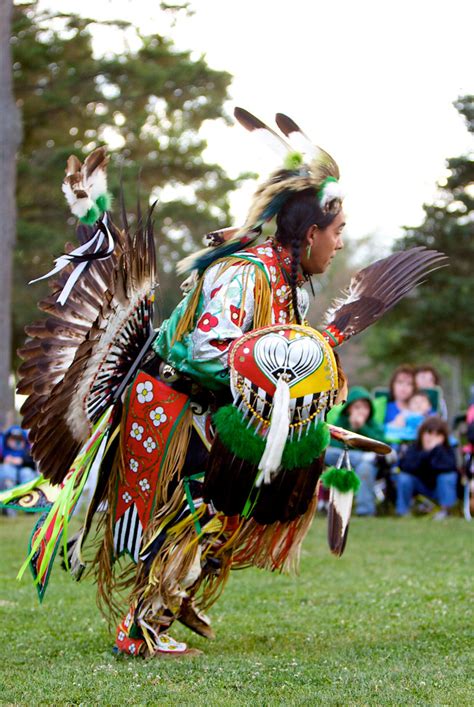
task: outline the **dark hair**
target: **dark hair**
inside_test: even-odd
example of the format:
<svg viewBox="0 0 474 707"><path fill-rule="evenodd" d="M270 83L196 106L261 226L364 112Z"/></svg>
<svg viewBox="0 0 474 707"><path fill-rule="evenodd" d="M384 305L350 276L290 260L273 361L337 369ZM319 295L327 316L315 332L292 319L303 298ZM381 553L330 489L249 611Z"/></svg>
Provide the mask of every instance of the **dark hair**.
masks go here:
<svg viewBox="0 0 474 707"><path fill-rule="evenodd" d="M300 264L301 250L305 236L309 227L315 225L322 229L327 228L334 220L337 214L331 213L324 213L321 208L314 189L308 188L290 196L283 205L276 216L276 229L275 238L283 246L291 251L292 260L291 264L290 283L294 313L297 323L301 323L297 302L297 280L298 268Z"/></svg>
<svg viewBox="0 0 474 707"><path fill-rule="evenodd" d="M434 367L429 364L425 365L420 365L416 367L415 372L415 376L419 373L425 371L426 371L430 372L433 376L435 382L435 386L440 384L440 377L437 371Z"/></svg>
<svg viewBox="0 0 474 707"><path fill-rule="evenodd" d="M411 376L413 381L413 391L412 395L417 392L415 377L415 370L413 366L409 364L402 364L395 369L390 379L389 386L390 394L390 398L393 402L394 398L393 389L395 381L399 374L407 374Z"/></svg>
<svg viewBox="0 0 474 707"><path fill-rule="evenodd" d="M422 423L418 430L416 443L419 448L422 448L422 437L425 432L433 432L441 434L444 436L444 440L443 444L445 447L449 447L449 429L447 423L438 416L430 416Z"/></svg>

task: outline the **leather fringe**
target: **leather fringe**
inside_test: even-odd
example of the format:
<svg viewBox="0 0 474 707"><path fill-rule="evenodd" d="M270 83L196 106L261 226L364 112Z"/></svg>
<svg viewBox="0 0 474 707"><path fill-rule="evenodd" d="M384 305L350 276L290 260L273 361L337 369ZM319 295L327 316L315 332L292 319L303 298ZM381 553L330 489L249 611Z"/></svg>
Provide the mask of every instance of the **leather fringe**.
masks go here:
<svg viewBox="0 0 474 707"><path fill-rule="evenodd" d="M317 504L317 489L306 512L295 520L285 523L277 522L270 525L260 525L253 518L243 524L233 543L234 550L232 564L232 569L240 569L251 566L274 571L297 574L299 570L299 565L301 545L312 524Z"/></svg>
<svg viewBox="0 0 474 707"><path fill-rule="evenodd" d="M167 449L165 453L163 462L159 472L159 479L156 491L155 507L159 507L168 502L177 482L181 479L181 475L188 449L190 437L192 429L193 415L190 405L187 408L183 413L173 432Z"/></svg>

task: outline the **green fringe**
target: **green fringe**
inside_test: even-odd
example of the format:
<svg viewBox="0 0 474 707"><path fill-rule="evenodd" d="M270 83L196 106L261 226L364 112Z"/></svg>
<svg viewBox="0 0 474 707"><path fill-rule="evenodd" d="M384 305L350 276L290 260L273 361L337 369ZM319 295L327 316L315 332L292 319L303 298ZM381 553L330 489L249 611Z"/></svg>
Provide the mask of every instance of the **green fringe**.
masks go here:
<svg viewBox="0 0 474 707"><path fill-rule="evenodd" d="M340 469L334 467L330 467L322 474L321 479L322 484L327 488L334 487L343 493L351 491L355 493L359 490L360 484L360 480L354 470Z"/></svg>
<svg viewBox="0 0 474 707"><path fill-rule="evenodd" d="M82 224L89 225L93 225L97 221L100 216L100 212L98 207L94 204L83 217L79 219Z"/></svg>
<svg viewBox="0 0 474 707"><path fill-rule="evenodd" d="M242 413L231 404L218 410L214 417L214 422L221 441L235 456L254 465L258 465L265 449L265 440L255 432L252 427L247 427L247 423L243 418ZM330 437L329 428L325 422L320 421L316 427L312 427L310 431L302 434L301 439L288 440L285 446L282 457L282 467L286 469L303 468L310 465L315 459L320 456L329 444Z"/></svg>
<svg viewBox="0 0 474 707"><path fill-rule="evenodd" d="M39 584L44 570L54 558L59 541L63 538L63 542L65 562L67 567L67 547L69 522L73 511L81 495L97 453L104 437L110 432L111 406L103 414L95 425L89 438L75 459L70 470L70 475L65 482L58 497L49 511L42 528L31 547L29 553L18 574L17 579L21 578L32 559L40 547L42 541L49 529L50 536L45 546L44 554L38 567L38 574L35 580L35 584Z"/></svg>
<svg viewBox="0 0 474 707"><path fill-rule="evenodd" d="M96 205L102 214L103 213L110 210L112 202L112 197L111 193L107 191L96 199Z"/></svg>

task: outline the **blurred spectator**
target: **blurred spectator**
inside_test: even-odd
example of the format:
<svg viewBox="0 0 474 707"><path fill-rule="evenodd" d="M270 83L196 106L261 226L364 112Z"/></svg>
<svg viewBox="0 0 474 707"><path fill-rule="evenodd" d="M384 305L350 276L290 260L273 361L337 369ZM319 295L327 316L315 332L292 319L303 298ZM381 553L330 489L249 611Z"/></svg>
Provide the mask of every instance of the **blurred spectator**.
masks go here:
<svg viewBox="0 0 474 707"><path fill-rule="evenodd" d="M373 420L373 402L370 394L364 387L352 387L349 392L347 402L340 408L338 416L331 419L333 423L346 429L377 440L383 440L383 428ZM375 515L375 499L374 486L377 473L377 455L371 452L366 452L352 448L349 452L351 464L362 482L356 497L356 514L360 516ZM342 442L333 439L330 446L326 451L325 463L329 466L336 465L344 446Z"/></svg>
<svg viewBox="0 0 474 707"><path fill-rule="evenodd" d="M37 476L34 462L31 456L27 437L27 433L18 426L14 425L5 430L2 437L1 453L0 458L0 490L6 490L20 484L26 483ZM6 515L14 515L14 511L6 510Z"/></svg>
<svg viewBox="0 0 474 707"><path fill-rule="evenodd" d="M417 367L415 371L415 383L417 389L425 391L438 390L438 399L435 412L439 414L443 419L448 420L448 413L446 403L440 384L440 377L436 369L432 366L428 364L424 364Z"/></svg>
<svg viewBox="0 0 474 707"><path fill-rule="evenodd" d="M425 420L419 429L416 443L409 445L399 459L400 472L395 475L395 480L397 492L396 499L396 514L402 516L408 514L414 495L421 494L436 500L442 508L435 517L439 519L444 518L448 515L448 510L456 503L458 474L456 470L456 461L454 452L449 443L449 433L447 425L440 417L432 416Z"/></svg>
<svg viewBox="0 0 474 707"><path fill-rule="evenodd" d="M416 388L415 381L414 368L406 363L396 368L391 378L389 386L389 399L386 406L384 424L400 422L400 427L404 425L403 411L408 409L408 402L415 392Z"/></svg>
<svg viewBox="0 0 474 707"><path fill-rule="evenodd" d="M428 416L433 413L431 402L429 395L422 391L416 391L408 401L407 408L401 411L392 422L385 424L385 434L387 442L412 441L416 440L419 427Z"/></svg>

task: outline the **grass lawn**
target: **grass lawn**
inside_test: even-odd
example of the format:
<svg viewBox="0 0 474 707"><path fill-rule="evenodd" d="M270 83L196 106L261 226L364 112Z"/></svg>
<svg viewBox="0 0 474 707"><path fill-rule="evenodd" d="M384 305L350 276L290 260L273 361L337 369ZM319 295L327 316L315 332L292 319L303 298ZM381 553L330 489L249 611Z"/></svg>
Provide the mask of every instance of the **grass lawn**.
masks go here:
<svg viewBox="0 0 474 707"><path fill-rule="evenodd" d="M439 522L426 518L402 519L353 519L346 554L337 560L327 550L325 520L317 519L305 544L300 577L294 579L253 570L235 572L211 615L218 639L211 643L178 626L173 634L206 651L202 657L180 661L115 658L111 650L112 640L95 605L95 591L90 581L76 584L56 566L43 606L39 606L29 575L19 583L14 578L24 556L33 517L21 516L16 519L0 518L1 555L0 612L3 637L0 650L1 681L0 698L1 703L136 703L166 705L385 704L473 705L474 701L473 670L473 526L458 517Z"/></svg>

